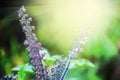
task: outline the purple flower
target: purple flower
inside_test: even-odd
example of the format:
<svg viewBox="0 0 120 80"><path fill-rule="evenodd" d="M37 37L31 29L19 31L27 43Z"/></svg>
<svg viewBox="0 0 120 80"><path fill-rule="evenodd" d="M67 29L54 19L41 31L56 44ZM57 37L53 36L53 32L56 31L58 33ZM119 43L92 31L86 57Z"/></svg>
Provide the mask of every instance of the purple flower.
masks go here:
<svg viewBox="0 0 120 80"><path fill-rule="evenodd" d="M19 10L18 13L18 17L19 15L20 20L19 20L22 26L23 31L24 31L26 37L26 41L25 39L24 44L28 46L27 47L26 49L28 50L28 57L30 58L30 62L33 66L33 70L35 73L35 80L37 79L38 80L49 80L49 78L47 68L45 65L43 65L44 58L43 54L41 54L40 50L44 49L43 48L42 46L41 48L41 43L38 42L37 40L38 40L36 36L33 32L33 31L35 28L35 26L31 26L30 23L32 20L32 18L27 15L29 14L26 14L26 10L23 5Z"/></svg>

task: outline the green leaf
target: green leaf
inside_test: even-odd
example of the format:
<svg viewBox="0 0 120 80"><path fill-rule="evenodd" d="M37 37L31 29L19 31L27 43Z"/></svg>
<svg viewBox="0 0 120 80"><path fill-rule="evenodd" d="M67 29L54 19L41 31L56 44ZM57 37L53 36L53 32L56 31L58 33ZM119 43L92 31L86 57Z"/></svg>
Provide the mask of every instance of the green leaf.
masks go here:
<svg viewBox="0 0 120 80"><path fill-rule="evenodd" d="M55 55L51 57L52 59L59 60L61 59L61 56L59 55Z"/></svg>
<svg viewBox="0 0 120 80"><path fill-rule="evenodd" d="M15 67L10 70L14 71L18 71L24 66L22 65Z"/></svg>
<svg viewBox="0 0 120 80"><path fill-rule="evenodd" d="M70 70L72 68L78 67L85 66L93 68L95 68L95 65L88 60L86 59L80 59L78 60L72 60L71 64L70 62L70 68L69 66Z"/></svg>
<svg viewBox="0 0 120 80"><path fill-rule="evenodd" d="M25 71L30 73L34 73L33 69L32 71L33 66L28 64L26 64L25 67Z"/></svg>
<svg viewBox="0 0 120 80"><path fill-rule="evenodd" d="M93 68L95 68L95 65L88 60L86 59L81 59L77 60L74 60L74 61L77 67L78 66L85 66L83 65Z"/></svg>
<svg viewBox="0 0 120 80"><path fill-rule="evenodd" d="M80 66L82 67L77 67L69 70L64 80L101 80L99 79L98 78L95 71L97 70L95 69L90 68L90 69L86 66L87 67L83 66Z"/></svg>
<svg viewBox="0 0 120 80"><path fill-rule="evenodd" d="M18 76L17 80L24 80L25 75L26 75L25 67L24 66L19 70L18 75Z"/></svg>
<svg viewBox="0 0 120 80"><path fill-rule="evenodd" d="M11 70L18 70L18 76L17 80L25 80L27 78L28 74L33 73L34 73L32 69L32 66L28 64L25 65L16 67Z"/></svg>
<svg viewBox="0 0 120 80"><path fill-rule="evenodd" d="M54 62L54 60L48 60L44 63L48 66L49 66L53 64Z"/></svg>
<svg viewBox="0 0 120 80"><path fill-rule="evenodd" d="M70 66L67 74L65 78L65 80L88 80L89 78L89 74L87 73L91 72L91 74L94 70L95 72L96 67L95 69L95 65L88 60L84 59L80 59L78 60L72 60L72 63L71 61Z"/></svg>
<svg viewBox="0 0 120 80"><path fill-rule="evenodd" d="M34 73L32 69L34 67L32 65L26 64L27 65L23 65L15 67L10 70L15 71L20 71L22 67L23 68L24 66L24 70L29 73Z"/></svg>

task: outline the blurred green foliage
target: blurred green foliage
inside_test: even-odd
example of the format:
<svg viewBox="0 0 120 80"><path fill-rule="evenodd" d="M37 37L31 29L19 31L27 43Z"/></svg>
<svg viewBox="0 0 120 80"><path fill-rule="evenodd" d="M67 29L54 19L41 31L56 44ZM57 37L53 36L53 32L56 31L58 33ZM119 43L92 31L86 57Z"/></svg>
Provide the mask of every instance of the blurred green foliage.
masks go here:
<svg viewBox="0 0 120 80"><path fill-rule="evenodd" d="M108 61L112 58L116 56L118 53L118 47L120 39L120 18L119 16L120 10L119 6L120 2L119 0L114 0L117 1L114 5L116 10L117 10L116 12L117 14L111 17L108 26L107 24L107 28L105 31L98 34L97 33L91 36L87 43L84 47L84 49L81 55L71 63L70 69L67 74L65 80L102 80L102 78L97 75L98 68L102 66L99 64L103 61L108 60ZM76 36L72 35L71 34L75 32L70 33L70 37L66 35L69 35L69 26L67 30L66 28L64 32L60 31L62 34L58 34L57 32L60 28L57 29L57 26L55 29L54 27L52 28L48 26L52 26L45 23L49 22L50 25L50 22L48 20L48 18L52 18L46 14L48 14L46 10L45 12L43 7L39 8L40 7L28 7L28 12L30 12L34 17L38 23L37 31L36 29L40 41L45 48L47 48L46 51L48 53L46 57L49 60L45 63L44 64L49 66L53 64L55 60L59 60L61 56L58 55L66 55L68 54L68 50L71 49L73 43L76 39ZM25 49L25 47L17 41L16 36L15 38L11 38L10 43L10 52L7 53L4 48L1 48L0 51L0 65L3 72L3 73L0 74L10 74L16 72L18 72L19 77L18 80L20 80L23 78L25 78L25 75L28 75L28 77L31 77L27 74L29 74L33 75L34 74L32 70L31 71L32 66L25 64L29 62L28 55L27 57L27 52ZM83 57L88 59L91 61L89 61L85 59L78 59ZM38 14L37 10L40 10L40 13ZM41 17L36 17L36 16L40 16ZM34 8L35 8L37 9L35 10ZM63 33L66 32L66 34ZM48 49L49 51L49 52L47 51ZM62 36L63 35L64 35L66 36ZM63 39L65 38L66 40Z"/></svg>
<svg viewBox="0 0 120 80"><path fill-rule="evenodd" d="M88 80L86 79L90 80L92 79L88 79L92 76L94 78L98 78L94 75L95 74L95 72L96 66L95 68L94 64L93 64L88 60L84 59L80 59L78 60L73 60L70 65L69 70L66 76L65 80L72 80L74 78L76 80L81 80L79 79L83 80L82 79ZM18 72L18 76L17 80L23 80L27 79L27 80L32 78L27 76L27 75L31 76L29 75L34 75L34 73L32 69L33 67L31 65L27 64L25 65L19 66L12 68L12 71L17 71ZM57 55L52 57L49 56L49 60L48 58L47 62L43 63L46 64L47 66L51 65L54 65L54 63L57 59L59 61L61 58L62 57ZM91 72L94 73L94 74L92 74L91 76ZM87 77L86 75L87 73Z"/></svg>

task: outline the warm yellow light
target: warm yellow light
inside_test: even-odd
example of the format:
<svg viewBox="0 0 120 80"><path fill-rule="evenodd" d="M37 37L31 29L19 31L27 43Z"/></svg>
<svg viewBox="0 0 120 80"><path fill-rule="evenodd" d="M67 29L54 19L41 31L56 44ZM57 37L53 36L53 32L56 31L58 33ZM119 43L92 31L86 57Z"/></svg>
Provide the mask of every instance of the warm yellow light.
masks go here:
<svg viewBox="0 0 120 80"><path fill-rule="evenodd" d="M107 21L108 21L111 14L111 9L110 5L107 1L103 0L104 1L100 0L68 0L66 1L62 0L64 1L56 0L59 1L53 4L51 2L49 10L50 9L52 13L53 14L51 14L54 19L53 18L52 24L54 24L57 29L60 30L64 31L64 29L72 32L73 31L78 31L78 32L86 30L86 28L91 30L94 31L95 31L95 33L101 32L105 27L104 23L105 25Z"/></svg>
<svg viewBox="0 0 120 80"><path fill-rule="evenodd" d="M40 16L39 18L37 14L38 20L41 19L39 20L43 23L40 23L40 30L39 32L40 36L44 35L44 39L47 39L51 41L56 42L59 46L63 47L70 46L69 43L72 43L74 40L75 35L79 35L82 32L90 31L88 32L95 34L103 33L106 29L107 23L109 22L110 18L113 13L110 12L114 12L113 9L113 8L110 3L106 0L49 0L49 2L43 0L43 5L33 10L32 9L32 14L36 9L36 13L41 15ZM61 44L58 44L59 43Z"/></svg>

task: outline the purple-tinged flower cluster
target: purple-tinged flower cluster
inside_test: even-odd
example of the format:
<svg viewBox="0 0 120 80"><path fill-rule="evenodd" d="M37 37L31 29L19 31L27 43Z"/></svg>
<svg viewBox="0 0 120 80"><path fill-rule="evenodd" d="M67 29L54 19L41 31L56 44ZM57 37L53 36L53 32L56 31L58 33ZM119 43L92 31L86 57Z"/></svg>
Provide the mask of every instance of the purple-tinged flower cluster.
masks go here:
<svg viewBox="0 0 120 80"><path fill-rule="evenodd" d="M82 46L86 44L87 38L88 37L83 36L81 39L76 41L73 46L72 50L69 51L69 57L74 57L78 56L79 53L83 51L83 50Z"/></svg>
<svg viewBox="0 0 120 80"><path fill-rule="evenodd" d="M0 80L16 80L18 76L16 75L12 75L14 74L10 75L7 75L2 78L0 78Z"/></svg>
<svg viewBox="0 0 120 80"><path fill-rule="evenodd" d="M83 51L83 50L82 46L86 44L87 38L88 37L83 36L81 39L75 42L71 51L69 51L68 59L67 60L65 68L60 79L61 80L63 80L69 68L69 66L71 62L72 58L76 57L76 55L77 57L79 53Z"/></svg>
<svg viewBox="0 0 120 80"><path fill-rule="evenodd" d="M65 66L66 66L66 62L67 62L65 57L62 57L60 61L56 63L56 66L53 66L55 67L51 69L51 73L50 80L60 80L61 77L63 72L64 72Z"/></svg>
<svg viewBox="0 0 120 80"><path fill-rule="evenodd" d="M61 59L61 61L56 65L58 66L56 66L52 69L52 73L51 80L63 80L66 75L70 65L72 58L76 57L81 51L82 53L82 47L85 43L86 44L87 39L88 38L84 37L83 38L75 42L71 51L69 51L69 54L67 58L63 59Z"/></svg>
<svg viewBox="0 0 120 80"><path fill-rule="evenodd" d="M32 18L27 15L29 14L26 14L26 10L23 5L19 10L18 13L19 19L20 17L20 22L22 26L22 28L26 36L26 40L24 42L25 45L27 45L27 48L26 48L28 51L28 55L30 59L30 62L33 66L33 70L35 73L35 80L49 80L49 78L47 68L44 64L43 66L44 57L44 54L41 54L41 49L42 51L43 47L41 47L41 43L38 42L37 40L38 40L36 36L33 32L33 31L35 28L35 26L31 26L30 24L32 20Z"/></svg>

